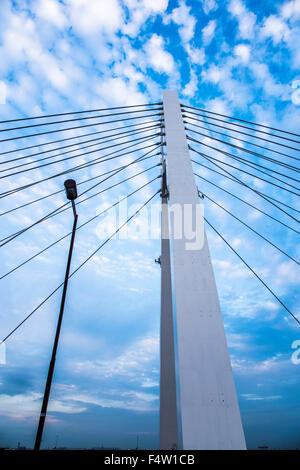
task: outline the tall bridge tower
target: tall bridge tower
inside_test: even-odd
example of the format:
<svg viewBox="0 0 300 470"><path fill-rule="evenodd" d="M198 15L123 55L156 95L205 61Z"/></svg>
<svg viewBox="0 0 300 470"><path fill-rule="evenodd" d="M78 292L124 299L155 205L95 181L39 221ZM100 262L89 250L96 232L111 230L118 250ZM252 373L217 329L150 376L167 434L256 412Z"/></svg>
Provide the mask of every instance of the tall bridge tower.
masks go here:
<svg viewBox="0 0 300 470"><path fill-rule="evenodd" d="M178 218L171 216L170 209L179 208L185 216L185 209L189 207L193 216L196 217L199 196L194 177L179 100L176 91L164 91L163 100L166 141L166 171L164 178L162 197L162 235L161 272L162 276L161 325L160 432L160 448L165 449L177 448L188 449L245 449L246 447L234 382L210 254L204 229L203 213L197 230L203 229L203 242L201 247L192 247L190 236L186 234L181 220L182 237L176 236L178 229Z"/></svg>

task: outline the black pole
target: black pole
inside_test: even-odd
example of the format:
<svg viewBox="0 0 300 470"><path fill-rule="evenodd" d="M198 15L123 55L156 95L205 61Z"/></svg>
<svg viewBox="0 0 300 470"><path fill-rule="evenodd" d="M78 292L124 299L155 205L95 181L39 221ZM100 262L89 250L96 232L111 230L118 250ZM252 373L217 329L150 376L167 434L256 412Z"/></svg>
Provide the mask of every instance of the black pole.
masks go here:
<svg viewBox="0 0 300 470"><path fill-rule="evenodd" d="M70 269L73 249L76 230L78 215L77 216L74 200L72 200L72 206L74 215L74 219L71 239L67 264L64 283L62 296L59 316L57 326L55 338L53 346L52 355L49 367L46 385L45 388L43 401L40 416L39 423L35 443L34 450L40 450L44 426L47 410L53 375L55 366L56 356L60 333L64 310L67 289Z"/></svg>

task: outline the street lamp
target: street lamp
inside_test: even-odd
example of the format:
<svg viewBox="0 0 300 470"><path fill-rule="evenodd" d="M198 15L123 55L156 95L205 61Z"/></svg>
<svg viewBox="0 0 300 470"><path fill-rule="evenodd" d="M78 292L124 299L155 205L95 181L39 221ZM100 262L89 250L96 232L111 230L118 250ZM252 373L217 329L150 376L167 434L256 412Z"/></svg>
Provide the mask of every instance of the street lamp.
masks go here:
<svg viewBox="0 0 300 470"><path fill-rule="evenodd" d="M56 332L48 373L44 394L37 433L35 443L34 450L39 450L41 444L44 426L47 410L51 387L55 364L56 356L60 333L64 310L68 282L71 263L73 249L76 230L78 216L76 212L75 200L77 197L76 181L72 179L67 179L64 183L67 198L71 201L74 217L73 227L72 232L65 276L62 296L60 309Z"/></svg>

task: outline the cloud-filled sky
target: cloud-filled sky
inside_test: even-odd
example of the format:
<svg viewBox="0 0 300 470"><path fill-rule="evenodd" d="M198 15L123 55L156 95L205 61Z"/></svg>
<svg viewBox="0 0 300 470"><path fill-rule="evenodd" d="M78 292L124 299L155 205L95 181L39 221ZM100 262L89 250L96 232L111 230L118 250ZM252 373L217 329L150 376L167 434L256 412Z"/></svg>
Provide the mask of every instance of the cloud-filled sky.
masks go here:
<svg viewBox="0 0 300 470"><path fill-rule="evenodd" d="M299 1L185 0L2 0L0 16L0 100L1 120L63 112L161 102L162 89L176 89L182 103L298 133L300 125L300 96ZM43 444L79 447L106 446L124 448L135 447L138 434L141 448L158 447L160 283L160 267L153 261L160 253L160 237L150 240L131 233L131 239L113 239L70 280L64 320ZM292 362L292 343L300 339L299 326L219 238L208 228L208 236L247 443L250 448L265 445L282 448L300 446L300 365ZM56 294L6 342L6 364L0 364L0 446L33 445L61 295ZM299 270L296 263L266 243L205 198L205 214L290 309L299 318ZM63 280L68 243L66 239L1 281L1 339ZM300 256L297 234L202 180L197 179L200 190L221 204L297 260ZM68 232L73 224L70 211L35 227L1 248L1 275ZM21 229L65 202L64 193L1 217L1 239ZM295 229L296 222L252 193L208 170L194 166L196 172ZM1 212L62 189L65 177L61 176L2 199ZM98 246L102 226L98 219L77 233L73 262L75 268ZM246 183L300 211L297 196L251 176L235 172ZM118 187L78 207L80 224L116 201L120 194ZM52 175L53 169L48 167L1 180L1 192ZM160 168L156 167L121 186L121 195L125 196L160 174ZM131 201L139 207L158 190L160 183L156 180L134 195ZM1 152L52 140L45 135L29 142L24 140L1 143ZM160 162L157 157L130 168L113 180L112 184ZM97 176L100 170L96 166L70 175L80 180ZM233 153L232 149L189 132L195 139ZM297 166L296 162L266 151L266 155ZM72 160L54 165L58 171L70 168ZM112 170L116 162L101 164L101 172ZM119 159L122 166L132 162L132 156ZM89 155L76 159L76 164L85 163ZM25 156L20 153L0 156L2 163L10 155ZM280 150L297 157L297 150ZM105 228L109 231L112 221L107 218ZM250 159L249 155L236 151L237 155ZM286 174L295 177L295 173L283 168ZM232 163L220 154L210 154ZM75 130L64 137L77 136ZM259 142L267 148L280 148ZM131 228L141 224L141 217Z"/></svg>

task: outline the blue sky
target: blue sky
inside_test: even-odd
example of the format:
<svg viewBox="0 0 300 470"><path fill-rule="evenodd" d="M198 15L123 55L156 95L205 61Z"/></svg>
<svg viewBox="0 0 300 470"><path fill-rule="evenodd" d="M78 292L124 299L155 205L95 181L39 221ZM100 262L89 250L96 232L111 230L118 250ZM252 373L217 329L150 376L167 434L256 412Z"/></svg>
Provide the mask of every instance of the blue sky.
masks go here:
<svg viewBox="0 0 300 470"><path fill-rule="evenodd" d="M3 0L1 7L0 84L1 120L35 115L160 101L163 88L177 89L181 102L295 132L299 130L300 51L298 46L300 2L187 0L63 0L13 1ZM44 439L44 446L54 446L58 435L59 445L92 447L101 445L125 448L135 446L137 433L141 447L154 448L158 447L158 416L160 271L154 260L160 253L160 241L133 237L128 240L113 240L70 281L61 340ZM300 445L300 365L292 363L292 343L300 338L299 327L218 238L207 230L247 442L250 448L265 444L282 448ZM19 440L30 448L33 444L60 299L57 294L6 342L6 364L0 365L0 446L14 446ZM268 245L206 200L205 214L299 318L299 270L296 264ZM68 244L66 240L1 281L1 338L9 331L63 280ZM204 182L197 181L202 190L297 259L300 253L297 235ZM1 249L1 272L5 272L68 231L73 217L68 213L33 229ZM2 238L32 222L64 202L64 195L3 216L1 227ZM249 192L196 165L194 170L296 229L296 223ZM61 188L65 178L61 177L2 200L1 212ZM99 245L98 221L78 232L73 261L74 268ZM248 184L300 209L297 197L254 178L236 173ZM78 207L80 222L84 221L105 206L115 202L120 192L116 189L105 193L102 198ZM52 169L42 169L9 179L10 188L53 174ZM121 187L123 196L158 175L158 168ZM157 180L132 200L140 205L159 188ZM97 175L95 168L73 175L82 179ZM16 142L4 144L6 150L22 146ZM1 181L1 192L7 189L7 180ZM101 169L110 170L114 164L106 163ZM67 169L69 164L63 162L56 167ZM140 163L139 169L147 168L147 163Z"/></svg>

